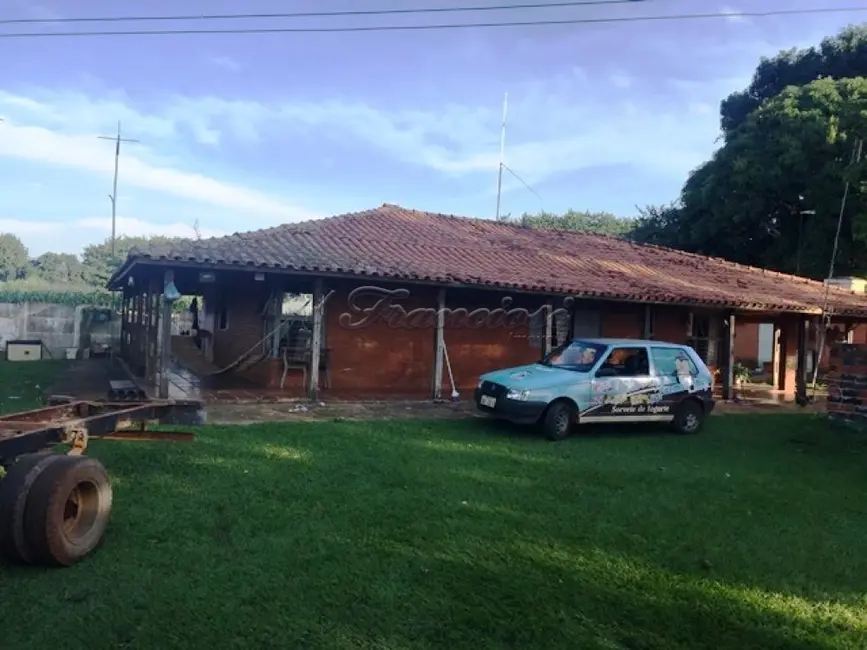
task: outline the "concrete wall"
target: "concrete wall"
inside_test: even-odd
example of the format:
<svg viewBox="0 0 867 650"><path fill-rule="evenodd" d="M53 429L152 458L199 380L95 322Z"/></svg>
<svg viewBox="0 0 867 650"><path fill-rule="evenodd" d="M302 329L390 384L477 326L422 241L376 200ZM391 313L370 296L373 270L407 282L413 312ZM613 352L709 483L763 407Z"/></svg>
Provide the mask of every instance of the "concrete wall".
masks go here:
<svg viewBox="0 0 867 650"><path fill-rule="evenodd" d="M75 325L76 317L76 307L58 304L34 303L0 303L0 352L4 357L6 342L12 340L41 340L55 358L64 358L66 348L79 347L75 337L78 330ZM118 319L116 328L120 326ZM114 334L119 337L119 331Z"/></svg>

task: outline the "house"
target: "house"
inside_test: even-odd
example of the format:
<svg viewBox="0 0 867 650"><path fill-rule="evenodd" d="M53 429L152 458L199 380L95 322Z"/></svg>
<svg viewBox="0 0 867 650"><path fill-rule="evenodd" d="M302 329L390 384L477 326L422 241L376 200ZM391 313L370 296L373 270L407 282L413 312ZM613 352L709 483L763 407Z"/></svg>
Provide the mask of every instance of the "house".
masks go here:
<svg viewBox="0 0 867 650"><path fill-rule="evenodd" d="M164 333L160 295L169 281L183 294L200 296L204 304L200 325L208 335L196 353L217 368L232 368L228 375L263 389L280 390L288 396L373 397L402 396L437 397L450 390L450 373L459 391L472 392L481 373L497 368L534 362L552 347L572 336L638 337L691 344L711 367L719 368L725 393L731 392L737 328L750 323L773 323L774 386L788 395L794 395L797 377L804 376L809 330L817 326L824 295L823 283L712 258L603 236L567 231L532 229L512 224L417 211L385 203L377 209L206 240L192 240L148 250L133 250L109 280L108 288L123 292L123 331L120 354L134 371L166 388L172 348L183 342ZM867 297L834 286L828 291L835 322L848 325L867 321ZM307 313L292 315L284 307L287 295L306 297Z"/></svg>

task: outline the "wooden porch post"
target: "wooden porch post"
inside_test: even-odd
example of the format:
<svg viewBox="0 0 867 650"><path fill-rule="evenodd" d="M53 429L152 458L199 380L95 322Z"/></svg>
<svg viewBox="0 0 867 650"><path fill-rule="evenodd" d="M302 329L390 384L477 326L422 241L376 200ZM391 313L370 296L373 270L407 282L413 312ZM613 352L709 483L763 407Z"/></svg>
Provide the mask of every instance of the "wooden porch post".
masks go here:
<svg viewBox="0 0 867 650"><path fill-rule="evenodd" d="M318 396L319 386L319 377L323 320L324 305L323 301L324 297L324 282L322 278L317 278L314 282L312 302L313 326L312 325L310 368L308 393L311 400L316 400Z"/></svg>
<svg viewBox="0 0 867 650"><path fill-rule="evenodd" d="M653 336L652 306L648 304L649 305L645 305L644 312L644 317L643 338L646 340L650 340Z"/></svg>
<svg viewBox="0 0 867 650"><path fill-rule="evenodd" d="M805 317L798 320L797 341L796 368L795 389L796 397L805 400L807 396L807 354L809 327L809 322Z"/></svg>
<svg viewBox="0 0 867 650"><path fill-rule="evenodd" d="M435 352L433 382L433 397L436 401L442 398L443 363L444 359L444 334L446 295L445 287L438 290L437 301L437 314L435 334Z"/></svg>
<svg viewBox="0 0 867 650"><path fill-rule="evenodd" d="M546 303L545 307L546 311L544 350L546 356L551 352L554 333L553 302L549 299Z"/></svg>
<svg viewBox="0 0 867 650"><path fill-rule="evenodd" d="M724 325L725 330L724 347L724 358L722 359L723 397L724 400L731 400L734 395L734 389L735 337L736 320L734 313L729 313L726 317Z"/></svg>
<svg viewBox="0 0 867 650"><path fill-rule="evenodd" d="M165 296L166 289L173 280L173 271L167 270L164 274L163 292L160 296L160 300L161 310L159 315L158 326L160 329L160 343L159 350L160 354L159 369L159 395L161 399L168 399L169 395L169 383L168 376L171 359L171 326L172 304Z"/></svg>

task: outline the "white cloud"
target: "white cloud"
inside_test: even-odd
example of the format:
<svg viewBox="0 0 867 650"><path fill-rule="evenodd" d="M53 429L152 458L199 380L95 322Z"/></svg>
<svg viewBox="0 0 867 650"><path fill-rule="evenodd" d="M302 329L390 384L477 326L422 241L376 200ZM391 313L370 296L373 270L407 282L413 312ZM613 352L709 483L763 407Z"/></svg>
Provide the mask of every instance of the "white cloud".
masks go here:
<svg viewBox="0 0 867 650"><path fill-rule="evenodd" d="M633 81L632 77L623 73L614 73L609 78L610 83L614 86L621 89L627 89L633 86L634 81Z"/></svg>
<svg viewBox="0 0 867 650"><path fill-rule="evenodd" d="M231 57L223 55L216 55L208 57L208 60L211 64L230 72L239 72L242 68L241 64L235 59Z"/></svg>
<svg viewBox="0 0 867 650"><path fill-rule="evenodd" d="M129 150L122 155L123 184L169 194L225 208L235 209L249 215L278 218L289 221L313 216L309 210L285 202L262 193L200 174L149 162L139 155ZM7 119L0 127L0 158L4 157L93 172L111 177L114 169L114 162L110 147L95 137L98 132L84 133L68 133L39 126L30 126ZM7 105L0 95L0 106Z"/></svg>
<svg viewBox="0 0 867 650"><path fill-rule="evenodd" d="M352 143L410 165L428 168L446 176L469 176L494 173L498 165L501 110L498 97L485 104L444 104L418 107L368 103L358 99L285 100L266 103L209 96L164 98L156 108L142 109L123 93L106 93L96 99L80 93L36 89L16 94L0 91L0 111L15 117L1 127L0 155L111 175L113 160L105 142L97 140L95 134L110 135L104 116L119 116L129 137L140 138L145 144L128 146L122 158L122 183L283 220L316 217L310 212L259 192L182 169L158 158L149 148L190 135L201 144L216 145L230 138L251 143L267 140L272 133L291 138L298 134L314 134L322 140L322 156L327 158L329 141L339 147ZM555 175L608 165L632 165L680 179L709 155L719 130L714 112L696 110L696 106L717 104L720 97L743 86L736 83L720 94L720 79L670 85L665 98L618 103L597 94L599 81L578 67L547 79L528 82L510 87L506 163L533 186ZM616 71L609 81L624 87L631 83L628 71Z"/></svg>
<svg viewBox="0 0 867 650"><path fill-rule="evenodd" d="M721 9L720 13L726 14L726 22L737 24L745 24L751 22L749 18L738 14L744 10L735 8L728 6L726 6Z"/></svg>

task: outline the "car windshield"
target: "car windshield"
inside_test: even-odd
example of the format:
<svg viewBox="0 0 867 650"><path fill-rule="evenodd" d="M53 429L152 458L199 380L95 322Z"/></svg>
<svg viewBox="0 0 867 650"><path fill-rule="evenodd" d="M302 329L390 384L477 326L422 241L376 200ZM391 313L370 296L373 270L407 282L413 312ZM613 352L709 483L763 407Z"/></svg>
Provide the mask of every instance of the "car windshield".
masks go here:
<svg viewBox="0 0 867 650"><path fill-rule="evenodd" d="M588 372L602 355L607 346L580 340L575 340L556 348L541 361L543 365L581 372Z"/></svg>

